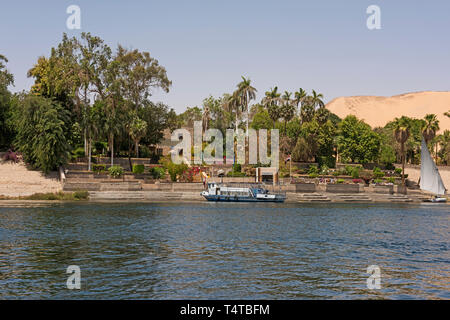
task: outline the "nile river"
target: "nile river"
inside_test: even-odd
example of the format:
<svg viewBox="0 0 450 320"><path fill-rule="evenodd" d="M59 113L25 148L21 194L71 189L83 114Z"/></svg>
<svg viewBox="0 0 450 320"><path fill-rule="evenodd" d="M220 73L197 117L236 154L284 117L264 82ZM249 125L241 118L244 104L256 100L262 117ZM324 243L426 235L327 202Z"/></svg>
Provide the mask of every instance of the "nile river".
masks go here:
<svg viewBox="0 0 450 320"><path fill-rule="evenodd" d="M450 299L450 214L448 205L338 204L279 204L181 203L139 204L117 203L109 204L72 203L30 208L0 208L0 299L279 299ZM66 283L70 275L65 272L69 265L79 266L81 273L81 289L68 290ZM381 289L367 289L367 268L371 265L379 266L381 273Z"/></svg>

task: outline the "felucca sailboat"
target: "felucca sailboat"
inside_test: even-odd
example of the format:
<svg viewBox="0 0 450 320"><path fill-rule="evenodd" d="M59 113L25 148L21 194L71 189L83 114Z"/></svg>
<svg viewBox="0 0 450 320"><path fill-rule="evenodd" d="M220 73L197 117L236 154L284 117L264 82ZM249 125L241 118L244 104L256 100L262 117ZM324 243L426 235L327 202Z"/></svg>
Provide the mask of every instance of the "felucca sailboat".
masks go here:
<svg viewBox="0 0 450 320"><path fill-rule="evenodd" d="M437 167L430 154L426 142L422 136L421 153L421 166L420 185L420 189L431 193L435 196L425 202L446 202L446 198L444 197L446 190L442 179L440 175Z"/></svg>

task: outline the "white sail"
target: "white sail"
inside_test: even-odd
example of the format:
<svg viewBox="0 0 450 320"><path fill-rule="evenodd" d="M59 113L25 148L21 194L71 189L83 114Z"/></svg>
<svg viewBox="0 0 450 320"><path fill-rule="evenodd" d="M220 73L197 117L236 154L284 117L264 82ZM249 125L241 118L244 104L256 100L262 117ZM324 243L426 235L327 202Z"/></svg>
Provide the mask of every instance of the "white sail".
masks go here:
<svg viewBox="0 0 450 320"><path fill-rule="evenodd" d="M430 154L427 146L424 139L422 137L421 152L421 168L420 185L420 189L431 192L436 195L444 195L446 190L441 177L437 168Z"/></svg>

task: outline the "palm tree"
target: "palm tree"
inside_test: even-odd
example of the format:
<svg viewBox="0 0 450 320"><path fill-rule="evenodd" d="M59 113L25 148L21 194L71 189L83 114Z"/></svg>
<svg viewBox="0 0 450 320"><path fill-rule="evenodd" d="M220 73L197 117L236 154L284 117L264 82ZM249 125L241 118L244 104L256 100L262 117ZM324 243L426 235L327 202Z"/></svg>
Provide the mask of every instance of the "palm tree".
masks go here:
<svg viewBox="0 0 450 320"><path fill-rule="evenodd" d="M208 128L208 124L210 117L210 110L208 106L204 106L202 118L202 129L205 133Z"/></svg>
<svg viewBox="0 0 450 320"><path fill-rule="evenodd" d="M237 85L238 89L237 88L236 94L239 99L240 105L241 105L243 110L246 110L247 115L246 126L246 134L248 137L249 121L249 104L250 100L252 100L256 98L256 94L257 90L253 87L251 85L251 80L246 78L242 76L242 81Z"/></svg>
<svg viewBox="0 0 450 320"><path fill-rule="evenodd" d="M303 99L302 106L300 116L302 123L306 123L311 121L314 117L315 113L315 108L312 96L307 96Z"/></svg>
<svg viewBox="0 0 450 320"><path fill-rule="evenodd" d="M405 166L405 159L406 157L405 150L404 146L410 135L410 124L406 121L403 119L395 118L394 123L394 136L397 142L400 143L401 147L402 172L402 185L405 185L405 176L404 172Z"/></svg>
<svg viewBox="0 0 450 320"><path fill-rule="evenodd" d="M135 149L136 157L139 158L139 141L145 136L147 129L147 122L141 119L134 113L132 116L132 118L129 129L129 132L132 139L135 144Z"/></svg>
<svg viewBox="0 0 450 320"><path fill-rule="evenodd" d="M226 111L231 115L234 111L235 113L235 129L237 133L239 123L238 119L239 119L241 113L240 111L239 104L239 100L235 94L229 95L231 94L225 94L223 100L223 106Z"/></svg>
<svg viewBox="0 0 450 320"><path fill-rule="evenodd" d="M322 99L324 98L323 94L319 93L318 93L314 90L312 90L312 103L315 109L317 107L321 108L325 106L325 105Z"/></svg>
<svg viewBox="0 0 450 320"><path fill-rule="evenodd" d="M299 111L299 115L301 114L301 110L303 101L306 97L307 95L306 91L304 89L300 88L298 92L297 90L294 94L295 98L295 102L298 108L300 105Z"/></svg>
<svg viewBox="0 0 450 320"><path fill-rule="evenodd" d="M428 144L436 135L436 133L439 129L439 120L438 120L436 115L434 114L427 114L424 118L425 121L425 125L422 131L425 141Z"/></svg>
<svg viewBox="0 0 450 320"><path fill-rule="evenodd" d="M450 118L450 109L449 111L444 113L444 115Z"/></svg>
<svg viewBox="0 0 450 320"><path fill-rule="evenodd" d="M275 87L269 91L265 92L265 96L262 100L261 104L266 108L272 121L273 121L273 128L275 128L275 124L276 122L280 117L280 111L279 104L281 100L280 98L281 94L279 93L278 92L278 87Z"/></svg>
<svg viewBox="0 0 450 320"><path fill-rule="evenodd" d="M289 121L294 117L295 113L295 109L294 102L291 98L292 93L285 91L285 92L282 97L281 96L282 100L281 114L284 120L284 128L285 134L286 136L287 128L287 122Z"/></svg>

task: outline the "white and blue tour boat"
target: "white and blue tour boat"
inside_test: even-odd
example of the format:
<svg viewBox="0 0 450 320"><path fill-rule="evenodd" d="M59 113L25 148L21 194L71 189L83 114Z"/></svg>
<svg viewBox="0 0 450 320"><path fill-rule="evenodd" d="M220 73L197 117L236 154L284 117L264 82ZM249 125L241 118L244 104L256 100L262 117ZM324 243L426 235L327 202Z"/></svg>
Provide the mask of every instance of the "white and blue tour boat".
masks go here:
<svg viewBox="0 0 450 320"><path fill-rule="evenodd" d="M211 201L240 202L284 202L286 198L285 193L280 192L278 193L270 192L261 184L250 184L243 186L239 184L237 185L232 183L228 185L224 184L219 184L212 182L207 184L207 190L203 191L201 194L206 200Z"/></svg>

